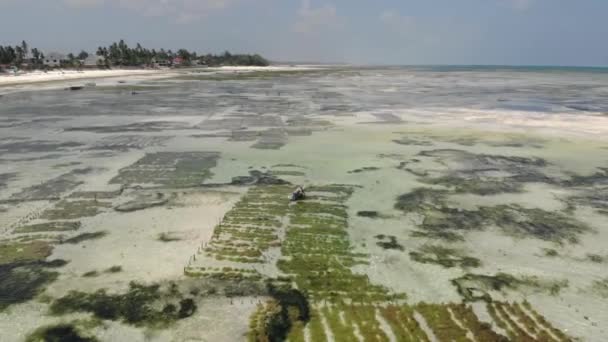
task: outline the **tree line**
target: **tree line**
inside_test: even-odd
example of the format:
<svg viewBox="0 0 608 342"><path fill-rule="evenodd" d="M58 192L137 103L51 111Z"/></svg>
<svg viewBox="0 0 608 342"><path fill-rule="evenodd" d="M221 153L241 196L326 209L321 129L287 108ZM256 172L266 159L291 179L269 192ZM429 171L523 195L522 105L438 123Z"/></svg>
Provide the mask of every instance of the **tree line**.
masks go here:
<svg viewBox="0 0 608 342"><path fill-rule="evenodd" d="M20 66L26 63L30 63L35 66L42 66L44 59L44 55L39 49L35 48L30 48L27 42L23 41L20 45L12 46L4 46L0 45L0 64L5 65L9 65Z"/></svg>
<svg viewBox="0 0 608 342"><path fill-rule="evenodd" d="M129 47L122 39L106 47L99 47L95 54L102 57L105 64L109 66L134 66L158 64L171 64L179 57L181 65L188 65L199 64L211 66L230 65L255 66L266 66L270 63L264 58L257 54L232 54L228 51L219 55L208 54L204 55L200 55L195 52L184 49L180 49L176 51L161 49L160 50L143 48L138 42L134 48Z"/></svg>
<svg viewBox="0 0 608 342"><path fill-rule="evenodd" d="M185 66L196 65L219 66L225 65L234 66L266 66L270 63L259 54L232 54L227 51L222 54L201 54L185 49L180 49L176 51L161 49L157 50L142 47L139 43L134 47L129 47L123 39L106 47L100 46L94 55L101 57L97 60L98 67L129 66L146 66L179 64ZM27 42L23 41L17 46L0 46L0 65L38 69L47 67L44 62L45 56L38 48L30 48ZM79 54L69 53L60 63L60 67L81 67L83 61L91 55L83 49Z"/></svg>

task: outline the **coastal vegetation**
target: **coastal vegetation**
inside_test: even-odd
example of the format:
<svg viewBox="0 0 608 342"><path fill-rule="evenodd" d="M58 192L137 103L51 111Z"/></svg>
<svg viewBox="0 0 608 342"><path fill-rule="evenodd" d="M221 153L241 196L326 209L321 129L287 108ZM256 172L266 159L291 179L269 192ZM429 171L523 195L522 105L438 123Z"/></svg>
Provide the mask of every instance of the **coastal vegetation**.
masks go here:
<svg viewBox="0 0 608 342"><path fill-rule="evenodd" d="M37 48L30 48L29 44L23 40L21 44L13 46L9 45L5 46L0 45L0 72L4 68L14 67L20 69L48 69L53 67L70 68L95 67L142 67L165 66L194 66L198 65L211 66L268 66L270 62L258 54L233 54L227 51L221 54L202 54L182 48L175 51L168 49L145 48L138 42L135 47L130 47L122 38L119 42L115 42L107 46L99 46L93 54L84 50L77 53L69 53L65 54L49 53L45 54ZM48 61L50 57L54 58L52 62ZM92 65L89 60L94 57Z"/></svg>

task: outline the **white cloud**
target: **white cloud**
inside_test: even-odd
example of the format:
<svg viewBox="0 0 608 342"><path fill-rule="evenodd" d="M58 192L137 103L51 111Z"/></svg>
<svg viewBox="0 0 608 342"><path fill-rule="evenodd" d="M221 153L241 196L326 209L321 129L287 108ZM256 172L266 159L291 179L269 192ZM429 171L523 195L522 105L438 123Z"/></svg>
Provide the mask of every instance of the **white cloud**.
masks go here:
<svg viewBox="0 0 608 342"><path fill-rule="evenodd" d="M335 29L340 28L344 25L344 21L337 13L336 7L331 4L326 4L320 7L314 8L310 5L310 0L302 0L301 6L298 12L298 17L293 27L294 31L298 33L317 33L325 31L329 29Z"/></svg>
<svg viewBox="0 0 608 342"><path fill-rule="evenodd" d="M116 6L136 12L146 16L164 16L171 17L181 22L186 22L195 20L206 16L215 11L221 10L246 0L64 0L65 4L72 7L91 7L105 5Z"/></svg>

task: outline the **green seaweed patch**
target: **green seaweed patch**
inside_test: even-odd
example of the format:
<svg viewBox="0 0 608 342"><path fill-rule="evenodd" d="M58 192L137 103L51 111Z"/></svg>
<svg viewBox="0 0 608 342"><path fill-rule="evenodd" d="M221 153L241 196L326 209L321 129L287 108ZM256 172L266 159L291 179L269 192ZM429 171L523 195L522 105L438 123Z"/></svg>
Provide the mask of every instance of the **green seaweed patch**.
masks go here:
<svg viewBox="0 0 608 342"><path fill-rule="evenodd" d="M482 218L499 227L508 234L518 237L533 237L547 241L577 243L579 235L591 230L588 226L570 216L537 208L524 208L518 205L502 205L491 207L481 207L479 212Z"/></svg>
<svg viewBox="0 0 608 342"><path fill-rule="evenodd" d="M113 208L119 212L132 212L146 209L165 205L169 202L169 198L162 193L158 192L153 195L140 195L135 199L119 205Z"/></svg>
<svg viewBox="0 0 608 342"><path fill-rule="evenodd" d="M66 163L62 163L53 165L52 167L53 169L57 169L72 166L80 165L83 163L79 162L68 162Z"/></svg>
<svg viewBox="0 0 608 342"><path fill-rule="evenodd" d="M452 190L457 193L468 193L480 195L491 195L503 193L519 193L523 192L523 183L510 178L483 178L481 177L467 178L455 176L445 176L436 178L423 177L420 181L427 184L444 186Z"/></svg>
<svg viewBox="0 0 608 342"><path fill-rule="evenodd" d="M51 268L63 267L67 262L61 260L56 260L47 262L38 260L39 261L23 261L4 264L0 265L0 292L2 295L2 300L0 300L0 312L11 305L26 302L32 299L43 292L45 286L56 280L59 274L58 272L47 270Z"/></svg>
<svg viewBox="0 0 608 342"><path fill-rule="evenodd" d="M504 273L499 273L493 276L487 275L481 275L469 273L459 278L452 279L451 282L456 287L459 294L467 301L472 301L483 300L489 302L493 301L489 292L492 291L502 291L506 289L516 290L521 281L514 276Z"/></svg>
<svg viewBox="0 0 608 342"><path fill-rule="evenodd" d="M517 277L504 273L498 273L494 276L469 273L461 277L453 279L450 282L456 287L459 294L467 301L472 301L483 300L488 302L492 301L491 292L503 292L506 290L519 291L517 290L526 291L543 292L555 296L559 294L563 288L569 287L568 280L558 280L542 279L536 276L527 276Z"/></svg>
<svg viewBox="0 0 608 342"><path fill-rule="evenodd" d="M369 218L380 218L381 216L381 214L377 211L369 211L365 210L367 211L359 211L357 212L357 216Z"/></svg>
<svg viewBox="0 0 608 342"><path fill-rule="evenodd" d="M552 178L543 173L543 168L549 164L544 159L538 158L484 154L477 154L466 151L451 149L438 149L419 152L418 156L431 158L446 167L440 171L441 175L437 177L430 177L426 171L416 171L406 168L408 162L404 162L397 168L406 170L420 177L420 181L429 184L445 186L458 193L471 193L481 195L489 195L503 193L522 193L524 183L537 182L552 184L561 184L559 180Z"/></svg>
<svg viewBox="0 0 608 342"><path fill-rule="evenodd" d="M307 174L305 173L300 171L288 170L273 170L269 172L271 173L270 174L274 176L304 176Z"/></svg>
<svg viewBox="0 0 608 342"><path fill-rule="evenodd" d="M433 230L423 231L419 230L415 230L410 233L410 237L417 238L423 238L443 240L447 242L461 242L465 241L464 237L460 234L451 231Z"/></svg>
<svg viewBox="0 0 608 342"><path fill-rule="evenodd" d="M402 137L398 139L394 139L393 142L401 145L416 146L431 146L434 144L430 141L421 139L417 139L408 137Z"/></svg>
<svg viewBox="0 0 608 342"><path fill-rule="evenodd" d="M163 232L158 235L158 240L165 243L172 242L180 241L181 239L181 238L175 235L170 232Z"/></svg>
<svg viewBox="0 0 608 342"><path fill-rule="evenodd" d="M94 168L85 168L81 169L75 169L52 179L48 180L43 183L24 188L21 192L11 195L10 200L19 201L44 200L50 200L57 199L64 193L74 189L83 183L83 182L78 179L79 176L88 174L92 172Z"/></svg>
<svg viewBox="0 0 608 342"><path fill-rule="evenodd" d="M273 299L267 302L266 305L260 305L250 320L250 329L248 336L248 341L284 341L292 329L302 327L307 324L311 317L308 300L304 294L296 289L284 287L276 287L268 283L268 293Z"/></svg>
<svg viewBox="0 0 608 342"><path fill-rule="evenodd" d="M108 235L108 232L104 231L96 231L98 232L87 233L83 233L68 239L64 240L63 243L73 244L77 244L85 241L99 239L104 237Z"/></svg>
<svg viewBox="0 0 608 342"><path fill-rule="evenodd" d="M0 244L0 265L21 262L27 262L44 260L51 254L53 247L48 242L42 241L31 241L33 242L21 243L6 243Z"/></svg>
<svg viewBox="0 0 608 342"><path fill-rule="evenodd" d="M67 197L71 198L92 199L94 200L105 199L113 199L121 195L123 191L122 187L121 189L114 191L76 191L72 193Z"/></svg>
<svg viewBox="0 0 608 342"><path fill-rule="evenodd" d="M543 248L543 250L544 256L551 257L555 257L559 256L559 254L557 250L550 248Z"/></svg>
<svg viewBox="0 0 608 342"><path fill-rule="evenodd" d="M445 197L450 193L446 190L442 190L422 187L421 188L417 188L408 193L399 196L394 206L397 209L406 212L414 212L426 207L445 206Z"/></svg>
<svg viewBox="0 0 608 342"><path fill-rule="evenodd" d="M94 200L62 200L56 204L53 208L45 210L41 215L41 218L50 220L54 220L77 219L83 217L90 217L95 216L102 212L104 208L110 208L112 203Z"/></svg>
<svg viewBox="0 0 608 342"><path fill-rule="evenodd" d="M378 167L364 167L356 169L347 172L350 174L353 174L367 172L380 170L380 168Z"/></svg>
<svg viewBox="0 0 608 342"><path fill-rule="evenodd" d="M48 222L36 224L28 225L16 228L13 232L16 233L27 233L50 232L54 232L73 231L78 230L81 226L81 222L77 221L54 221L52 222Z"/></svg>
<svg viewBox="0 0 608 342"><path fill-rule="evenodd" d="M104 271L106 273L119 273L123 271L123 269L122 267L118 265L115 265L109 268Z"/></svg>
<svg viewBox="0 0 608 342"><path fill-rule="evenodd" d="M233 177L230 185L235 185L240 186L247 185L245 186L260 185L278 185L291 184L283 179L277 177L269 172L264 172L257 170L249 170L249 176L241 176ZM216 186L216 184L211 184L207 186ZM218 184L219 186L224 185L222 184Z"/></svg>
<svg viewBox="0 0 608 342"><path fill-rule="evenodd" d="M381 240L375 243L384 249L391 250L396 250L403 251L404 247L400 244L398 242L396 237L391 235L387 235L381 234L375 236L376 239Z"/></svg>
<svg viewBox="0 0 608 342"><path fill-rule="evenodd" d="M603 186L608 185L608 168L598 168L599 171L589 175L572 175L570 179L563 182L563 186L576 187Z"/></svg>
<svg viewBox="0 0 608 342"><path fill-rule="evenodd" d="M483 230L490 226L497 226L508 235L520 238L532 237L543 240L561 243L565 241L571 243L578 243L578 235L591 230L588 226L568 215L536 208L525 208L515 204L486 207L480 207L476 210L470 210L448 207L446 201L447 190L440 190L425 188L417 188L411 192L398 197L394 207L407 213L416 212L423 217L421 228L426 231L468 231Z"/></svg>
<svg viewBox="0 0 608 342"><path fill-rule="evenodd" d="M587 206L598 210L599 213L604 215L608 214L608 193L607 195L608 188L604 187L599 188L586 188L581 191L584 193L577 195L568 197L564 200L568 205L569 209L573 209L577 206ZM608 175L606 180L608 183Z"/></svg>
<svg viewBox="0 0 608 342"><path fill-rule="evenodd" d="M93 271L84 272L86 273L82 274L82 277L95 277L99 276L99 272L95 270L91 270Z"/></svg>
<svg viewBox="0 0 608 342"><path fill-rule="evenodd" d="M161 289L160 285L146 285L130 282L128 292L120 294L108 294L104 288L93 293L88 293L77 291L72 291L65 296L54 300L50 307L50 312L55 315L63 315L76 312L90 312L98 319L122 321L127 324L138 326L165 327L179 320L193 315L197 308L193 298L184 298L174 286L166 289Z"/></svg>
<svg viewBox="0 0 608 342"><path fill-rule="evenodd" d="M608 260L608 259L606 256L602 256L597 254L587 254L586 256L587 260L588 260L594 263L603 263Z"/></svg>
<svg viewBox="0 0 608 342"><path fill-rule="evenodd" d="M592 292L603 298L608 298L608 278L603 278L605 279L597 280L593 281L591 288Z"/></svg>
<svg viewBox="0 0 608 342"><path fill-rule="evenodd" d="M42 341L49 342L95 342L100 341L96 338L88 335L81 329L72 324L61 323L63 324L52 325L41 327L37 329L32 333L26 337L26 342L38 342Z"/></svg>
<svg viewBox="0 0 608 342"><path fill-rule="evenodd" d="M428 244L421 247L416 251L409 253L411 259L417 262L424 263L436 264L446 268L460 267L465 268L473 268L481 266L481 261L477 258L466 256L463 251L438 245L428 245Z"/></svg>
<svg viewBox="0 0 608 342"><path fill-rule="evenodd" d="M183 187L199 186L207 179L213 175L210 169L216 166L220 154L216 152L159 152L146 154L145 156L130 166L120 170L118 175L109 181L112 184L121 184L125 185L142 184L160 186Z"/></svg>

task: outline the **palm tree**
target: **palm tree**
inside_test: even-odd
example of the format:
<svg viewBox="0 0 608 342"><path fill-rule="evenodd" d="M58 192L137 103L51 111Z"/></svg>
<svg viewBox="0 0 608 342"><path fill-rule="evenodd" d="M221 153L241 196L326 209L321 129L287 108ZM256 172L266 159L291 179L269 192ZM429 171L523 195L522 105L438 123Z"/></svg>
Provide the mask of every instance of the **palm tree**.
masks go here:
<svg viewBox="0 0 608 342"><path fill-rule="evenodd" d="M29 51L29 47L27 43L23 40L21 44L21 47L23 51L24 57L24 59L27 58Z"/></svg>

